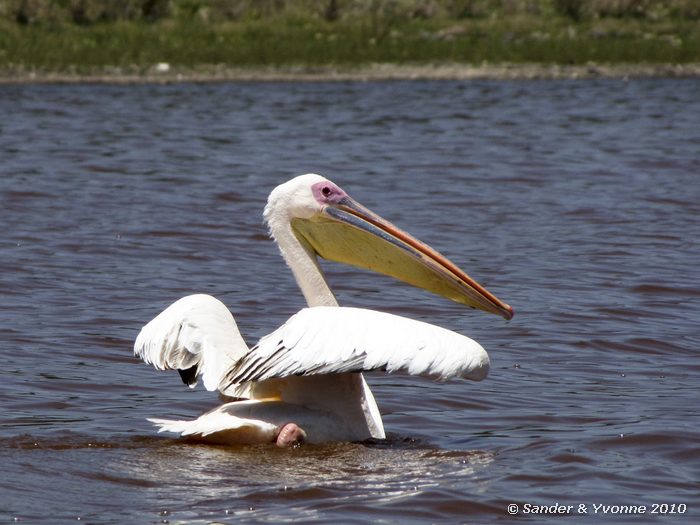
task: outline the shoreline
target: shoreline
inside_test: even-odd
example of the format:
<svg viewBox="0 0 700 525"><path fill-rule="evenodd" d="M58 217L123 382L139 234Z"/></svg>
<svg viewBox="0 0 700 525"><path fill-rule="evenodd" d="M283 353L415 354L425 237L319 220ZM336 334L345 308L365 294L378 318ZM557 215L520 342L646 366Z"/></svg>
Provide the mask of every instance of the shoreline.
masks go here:
<svg viewBox="0 0 700 525"><path fill-rule="evenodd" d="M403 80L543 80L609 78L625 79L659 77L700 77L700 62L683 64L601 64L573 65L541 64L515 64L511 63L478 65L457 63L435 64L407 64L377 63L358 66L271 66L233 67L220 64L189 67L171 66L162 62L146 68L135 66L126 68L116 67L96 68L89 72L31 70L23 68L0 70L0 85L17 84L164 84L188 82L204 83L218 82L357 82Z"/></svg>

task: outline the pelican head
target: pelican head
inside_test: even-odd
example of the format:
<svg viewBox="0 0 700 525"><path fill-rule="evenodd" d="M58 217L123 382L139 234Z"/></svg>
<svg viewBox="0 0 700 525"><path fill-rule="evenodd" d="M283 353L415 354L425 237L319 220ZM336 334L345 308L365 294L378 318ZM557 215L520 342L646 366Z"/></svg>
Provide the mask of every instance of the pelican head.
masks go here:
<svg viewBox="0 0 700 525"><path fill-rule="evenodd" d="M264 214L272 234L279 242L282 235L291 233L309 255L347 264L384 274L466 305L500 315L509 320L513 315L512 307L500 300L440 253L357 202L336 184L320 175L306 174L297 177L275 188L270 195Z"/></svg>

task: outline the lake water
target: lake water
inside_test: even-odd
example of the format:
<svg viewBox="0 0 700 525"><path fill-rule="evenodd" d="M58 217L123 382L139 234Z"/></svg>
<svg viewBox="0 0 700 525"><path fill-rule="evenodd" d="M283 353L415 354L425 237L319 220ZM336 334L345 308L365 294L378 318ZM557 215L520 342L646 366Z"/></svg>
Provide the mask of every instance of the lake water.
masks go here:
<svg viewBox="0 0 700 525"><path fill-rule="evenodd" d="M41 523L510 523L508 504L518 504L520 522L550 522L551 517L533 514L534 505L572 505L567 523L698 523L700 508L700 79L652 79L644 80L186 84L175 85L0 85L0 352L2 363L0 430L0 522ZM364 204L443 252L515 309L513 321L471 310L383 277L334 264L323 265L342 304L390 311L443 326L477 339L490 353L493 368L485 382L439 382L402 375L368 374L388 432L387 442L309 446L284 451L271 446L232 449L183 443L156 433L145 417L190 418L219 403L212 393L184 388L175 373L157 372L132 357L133 340L142 326L173 300L196 291L216 295L230 307L244 335L252 343L303 306L303 299L262 223L262 208L272 187L305 171L323 173Z"/></svg>

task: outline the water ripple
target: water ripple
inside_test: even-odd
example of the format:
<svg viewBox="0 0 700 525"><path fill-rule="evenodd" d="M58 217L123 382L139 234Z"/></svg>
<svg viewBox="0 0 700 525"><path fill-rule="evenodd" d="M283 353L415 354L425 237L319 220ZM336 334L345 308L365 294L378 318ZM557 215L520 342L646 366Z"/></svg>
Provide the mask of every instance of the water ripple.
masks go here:
<svg viewBox="0 0 700 525"><path fill-rule="evenodd" d="M0 423L0 516L33 522L204 522L486 523L506 520L508 503L619 504L685 503L691 519L700 507L697 388L700 371L698 363L700 187L697 183L700 106L698 79L651 79L638 81L418 82L100 86L0 86L0 223L0 300L3 371ZM272 186L309 170L327 174L366 205L435 246L516 308L512 322L473 312L379 276L331 264L323 266L342 303L385 310L442 325L479 340L491 353L492 371L486 382L438 382L398 375L368 374L390 436L386 442L346 443L281 450L264 447L221 448L195 445L157 436L146 417L192 417L219 402L208 393L183 387L175 374L157 373L131 357L131 344L141 326L177 297L198 291L218 296L230 307L249 342L267 333L304 304L261 219L262 209ZM640 523L639 517L615 516L615 524Z"/></svg>

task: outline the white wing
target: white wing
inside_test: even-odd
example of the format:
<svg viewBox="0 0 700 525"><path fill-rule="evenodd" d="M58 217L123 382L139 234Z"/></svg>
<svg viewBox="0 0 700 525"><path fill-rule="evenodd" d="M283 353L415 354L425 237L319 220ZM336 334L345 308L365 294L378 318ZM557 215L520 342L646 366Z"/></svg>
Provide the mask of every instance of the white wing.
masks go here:
<svg viewBox="0 0 700 525"><path fill-rule="evenodd" d="M485 350L476 342L464 336L436 326L394 315L370 310L342 307L315 307L301 310L278 329L265 337L228 372L222 386L229 387L233 385L295 375L309 375L377 370L384 370L388 372L405 371L414 375L425 375L444 379L456 377L478 380L485 378L489 369L489 359Z"/></svg>
<svg viewBox="0 0 700 525"><path fill-rule="evenodd" d="M193 387L196 383L197 378L202 377L206 390L216 390L225 374L249 350L246 345L228 308L219 300L209 295L199 294L185 297L172 304L142 328L135 342L134 353L144 361L152 364L158 370L178 369L184 382Z"/></svg>

